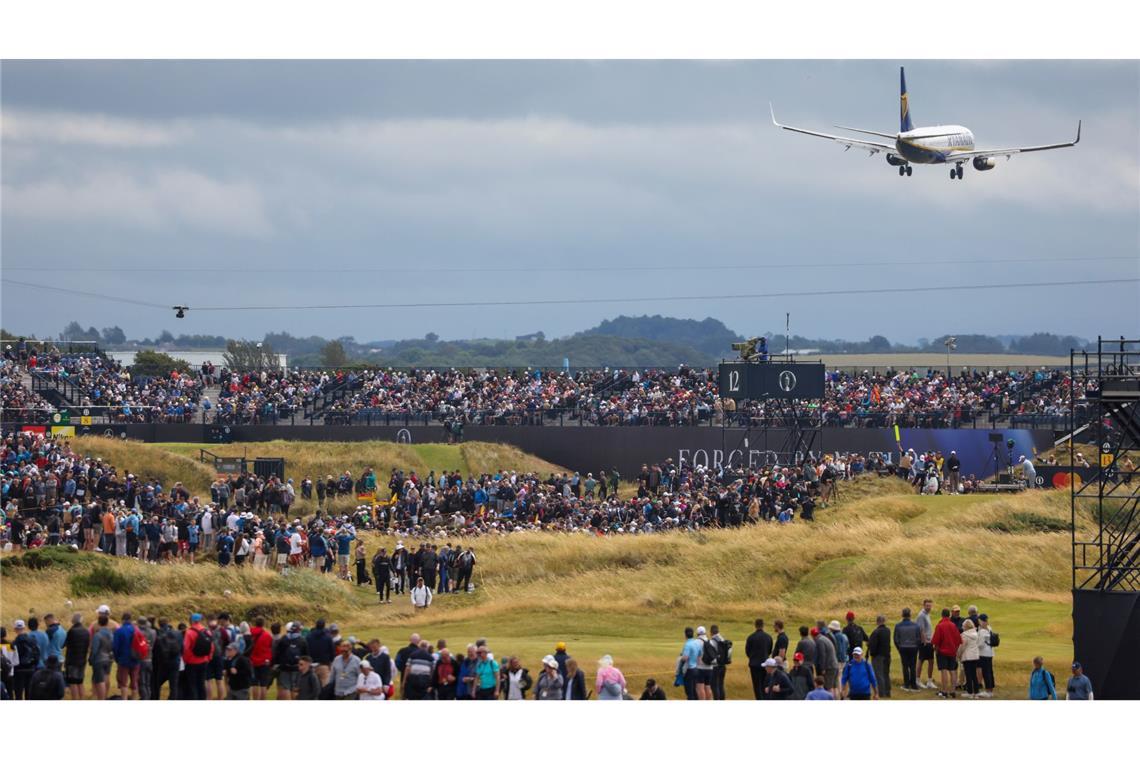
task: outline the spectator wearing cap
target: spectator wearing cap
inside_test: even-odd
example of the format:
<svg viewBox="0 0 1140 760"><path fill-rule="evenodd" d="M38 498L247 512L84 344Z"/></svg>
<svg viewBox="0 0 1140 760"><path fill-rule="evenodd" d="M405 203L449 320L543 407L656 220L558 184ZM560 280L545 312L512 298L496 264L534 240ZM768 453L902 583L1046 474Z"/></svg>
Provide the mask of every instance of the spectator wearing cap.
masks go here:
<svg viewBox="0 0 1140 760"><path fill-rule="evenodd" d="M892 641L891 630L887 627L885 616L879 615L876 619L876 627L868 637L866 651L875 674L879 695L884 698L891 698L890 687L891 647Z"/></svg>
<svg viewBox="0 0 1140 760"><path fill-rule="evenodd" d="M361 701L383 701L386 697L384 685L379 675L374 670L370 662L366 659L360 661L356 687L357 698Z"/></svg>
<svg viewBox="0 0 1140 760"><path fill-rule="evenodd" d="M828 624L827 628L831 635L832 640L835 646L836 655L840 668L849 660L853 647L850 647L849 642L840 625L839 621L833 620Z"/></svg>
<svg viewBox="0 0 1140 760"><path fill-rule="evenodd" d="M547 701L552 700L565 700L565 680L559 671L559 664L553 655L548 654L542 660L543 670L535 683L534 690L535 700Z"/></svg>
<svg viewBox="0 0 1140 760"><path fill-rule="evenodd" d="M25 621L21 619L16 619L13 628L15 636L12 646L12 651L15 662L13 668L13 691L12 698L17 700L28 699L27 693L33 675L37 669L38 653L38 646L29 633Z"/></svg>
<svg viewBox="0 0 1140 760"><path fill-rule="evenodd" d="M763 664L766 672L765 687L765 698L775 700L785 700L794 696L794 686L789 676L783 669L778 661L774 658L767 658Z"/></svg>
<svg viewBox="0 0 1140 760"><path fill-rule="evenodd" d="M236 643L230 642L225 649L224 667L228 688L225 700L249 701L251 692L251 688L254 682L254 669L249 657L241 653Z"/></svg>
<svg viewBox="0 0 1140 760"><path fill-rule="evenodd" d="M844 667L841 679L843 698L854 700L870 700L878 698L877 680L873 668L863 657L863 651L862 647L856 647L852 653L852 657Z"/></svg>
<svg viewBox="0 0 1140 760"><path fill-rule="evenodd" d="M696 638L701 643L702 651L697 660L696 686L698 699L703 700L713 700L712 684L716 658L711 662L707 662L709 652L716 650L716 644L710 641L705 626L698 626L696 633Z"/></svg>
<svg viewBox="0 0 1140 760"><path fill-rule="evenodd" d="M649 678L646 682L645 689L640 697L640 701L658 701L667 699L665 692L657 683L655 679Z"/></svg>
<svg viewBox="0 0 1140 760"><path fill-rule="evenodd" d="M1094 699L1093 688L1090 679L1083 673L1083 669L1081 663L1075 662L1071 665L1072 675L1068 680L1066 691L1066 701L1073 700L1080 700L1091 701Z"/></svg>
<svg viewBox="0 0 1140 760"><path fill-rule="evenodd" d="M202 623L203 617L199 612L190 615L190 624L183 638L183 647L182 656L185 667L184 675L186 679L188 698L192 700L203 700L207 699L206 688L207 669L214 655L214 646L210 634ZM209 643L198 643L205 638Z"/></svg>
<svg viewBox="0 0 1140 760"><path fill-rule="evenodd" d="M566 675L566 662L570 657L567 652L567 646L565 642L560 641L556 643L555 652L553 656L557 664L559 673L565 681Z"/></svg>
<svg viewBox="0 0 1140 760"><path fill-rule="evenodd" d="M814 686L814 673L810 664L806 662L802 652L798 652L793 655L793 666L789 674L793 689L792 700L804 700Z"/></svg>

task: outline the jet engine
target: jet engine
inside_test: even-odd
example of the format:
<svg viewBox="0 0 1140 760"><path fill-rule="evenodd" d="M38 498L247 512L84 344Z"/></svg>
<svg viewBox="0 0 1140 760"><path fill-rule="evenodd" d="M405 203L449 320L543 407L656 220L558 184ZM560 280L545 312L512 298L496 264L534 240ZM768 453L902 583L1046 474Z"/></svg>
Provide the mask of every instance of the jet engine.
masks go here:
<svg viewBox="0 0 1140 760"><path fill-rule="evenodd" d="M894 166L902 166L908 164L907 160L894 154L888 153L886 155L886 159L889 165Z"/></svg>
<svg viewBox="0 0 1140 760"><path fill-rule="evenodd" d="M997 163L994 158L984 157L975 157L972 162L974 169L978 171L985 171L990 170L996 167Z"/></svg>

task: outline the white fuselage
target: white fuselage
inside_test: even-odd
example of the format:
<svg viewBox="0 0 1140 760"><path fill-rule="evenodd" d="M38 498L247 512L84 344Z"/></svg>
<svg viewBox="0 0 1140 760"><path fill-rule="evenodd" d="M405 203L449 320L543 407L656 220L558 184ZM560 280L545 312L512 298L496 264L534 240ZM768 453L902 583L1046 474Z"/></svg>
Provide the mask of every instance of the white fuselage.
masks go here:
<svg viewBox="0 0 1140 760"><path fill-rule="evenodd" d="M923 164L954 163L954 153L973 151L975 147L973 134L969 129L958 125L948 125L918 128L905 132L899 133L896 138L896 146L899 156L912 163Z"/></svg>

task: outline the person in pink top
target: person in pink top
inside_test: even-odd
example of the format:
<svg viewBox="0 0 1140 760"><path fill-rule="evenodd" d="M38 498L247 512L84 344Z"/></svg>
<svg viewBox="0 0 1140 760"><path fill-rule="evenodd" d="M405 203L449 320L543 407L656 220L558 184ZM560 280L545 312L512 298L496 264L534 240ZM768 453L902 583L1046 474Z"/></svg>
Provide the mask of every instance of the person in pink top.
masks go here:
<svg viewBox="0 0 1140 760"><path fill-rule="evenodd" d="M627 689L625 677L613 664L613 657L605 654L599 661L599 668L597 673L596 688L599 700L621 700Z"/></svg>

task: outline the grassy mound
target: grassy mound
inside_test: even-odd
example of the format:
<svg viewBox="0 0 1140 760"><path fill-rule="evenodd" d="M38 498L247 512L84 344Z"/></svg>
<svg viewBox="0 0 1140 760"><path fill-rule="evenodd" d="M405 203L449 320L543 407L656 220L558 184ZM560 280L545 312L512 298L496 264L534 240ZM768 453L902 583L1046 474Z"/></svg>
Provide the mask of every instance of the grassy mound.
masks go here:
<svg viewBox="0 0 1140 760"><path fill-rule="evenodd" d="M221 457L280 457L285 459L287 476L298 482L304 478L337 477L346 470L357 476L367 467L372 467L380 480L385 480L392 467L415 472L423 477L433 470L437 473L458 469L464 474L475 472L492 472L502 469L546 473L564 471L562 467L525 453L512 446L479 442L464 443L459 445L435 444L401 444L377 441L359 442L314 442L273 441L264 443L211 445L179 443L144 444L127 442L120 445L134 449L142 457L154 454L183 464L182 473L188 477L201 471L210 476L213 470L197 461L199 450L204 448ZM205 480L201 487L208 490L209 480Z"/></svg>

